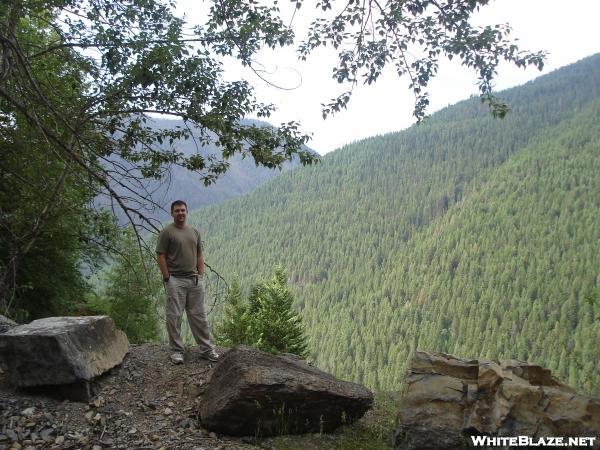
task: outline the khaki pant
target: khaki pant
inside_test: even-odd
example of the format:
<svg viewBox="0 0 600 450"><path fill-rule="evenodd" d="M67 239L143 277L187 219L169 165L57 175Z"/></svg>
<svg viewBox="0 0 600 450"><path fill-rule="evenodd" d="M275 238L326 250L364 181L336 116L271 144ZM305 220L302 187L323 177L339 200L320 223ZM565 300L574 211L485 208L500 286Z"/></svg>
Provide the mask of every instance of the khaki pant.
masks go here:
<svg viewBox="0 0 600 450"><path fill-rule="evenodd" d="M208 351L214 349L211 339L208 323L204 306L204 282L202 277L179 278L171 276L168 282L164 283L167 295L166 302L166 326L169 338L170 349L174 352L183 352L184 348L181 336L181 324L183 312L185 309L190 329L197 343L203 351Z"/></svg>

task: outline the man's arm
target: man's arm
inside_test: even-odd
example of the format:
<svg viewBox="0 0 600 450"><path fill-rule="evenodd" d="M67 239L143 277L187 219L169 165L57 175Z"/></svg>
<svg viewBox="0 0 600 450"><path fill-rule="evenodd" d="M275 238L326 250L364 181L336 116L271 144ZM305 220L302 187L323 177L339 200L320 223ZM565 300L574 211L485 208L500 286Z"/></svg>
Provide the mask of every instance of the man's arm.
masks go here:
<svg viewBox="0 0 600 450"><path fill-rule="evenodd" d="M200 276L203 276L205 271L204 259L203 254L202 252L199 252L197 259L197 271Z"/></svg>
<svg viewBox="0 0 600 450"><path fill-rule="evenodd" d="M165 282L169 280L170 274L167 266L166 255L167 254L161 253L157 253L157 259L159 267L160 270L162 275Z"/></svg>
<svg viewBox="0 0 600 450"><path fill-rule="evenodd" d="M203 247L201 238L200 233L197 229L195 229L197 236L197 271L198 275L203 276L205 272L205 267L203 253Z"/></svg>

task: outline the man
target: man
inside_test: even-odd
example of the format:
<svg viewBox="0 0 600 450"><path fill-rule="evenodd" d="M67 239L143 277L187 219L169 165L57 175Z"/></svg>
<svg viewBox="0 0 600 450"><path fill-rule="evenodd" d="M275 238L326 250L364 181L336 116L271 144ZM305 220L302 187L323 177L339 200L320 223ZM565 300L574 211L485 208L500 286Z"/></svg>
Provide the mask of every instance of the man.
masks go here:
<svg viewBox="0 0 600 450"><path fill-rule="evenodd" d="M204 261L200 236L198 230L186 224L187 214L187 206L184 201L178 200L171 204L171 214L173 218L173 223L164 228L159 235L156 248L158 263L162 275L167 296L166 301L166 324L171 352L171 359L174 364L182 364L184 360L184 348L181 336L181 322L184 308L186 312L191 331L197 343L203 350L202 357L211 361L217 361L219 356L215 350L210 337L209 327L204 308Z"/></svg>

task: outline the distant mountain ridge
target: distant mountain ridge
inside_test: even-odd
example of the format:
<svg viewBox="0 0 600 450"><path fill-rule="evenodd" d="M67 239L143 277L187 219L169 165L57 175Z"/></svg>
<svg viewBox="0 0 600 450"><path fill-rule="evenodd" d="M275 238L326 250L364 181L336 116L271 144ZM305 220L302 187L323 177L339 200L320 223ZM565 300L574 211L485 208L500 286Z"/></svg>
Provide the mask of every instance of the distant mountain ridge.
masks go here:
<svg viewBox="0 0 600 450"><path fill-rule="evenodd" d="M600 146L600 55L595 55L500 94L512 108L505 120L493 119L477 99L466 100L436 113L424 123L401 132L363 140L326 155L317 166L298 169L265 183L251 193L220 205L202 208L191 217L204 233L207 260L228 278L238 276L244 284L267 275L279 263L289 270L317 365L337 375L376 388L393 389L400 384L408 359L416 350L443 351L466 357L517 358L545 365L570 384L589 393L600 393L600 370L597 366L600 326Z"/></svg>
<svg viewBox="0 0 600 450"><path fill-rule="evenodd" d="M299 165L299 161L295 159L284 164L281 171L276 169L271 169L256 165L252 158L243 158L238 153L228 160L229 166L228 170L209 186L205 186L201 180L200 175L178 166L172 167L169 175L161 180L146 180L144 183L146 192L152 193L152 199L165 210L156 210L144 212L148 217L161 221L170 220L168 210L172 201L180 199L186 201L190 210L213 204L221 203L226 200L246 193L268 180ZM216 145L197 146L193 139L175 141L174 146L177 150L187 155L199 153L204 156L215 155L221 159L220 152ZM181 120L151 118L148 123L156 127L169 129L184 125ZM268 127L268 123L261 121L247 119L244 123ZM124 224L128 221L121 210L115 208L120 223ZM115 185L115 191L121 194L129 194L122 188Z"/></svg>

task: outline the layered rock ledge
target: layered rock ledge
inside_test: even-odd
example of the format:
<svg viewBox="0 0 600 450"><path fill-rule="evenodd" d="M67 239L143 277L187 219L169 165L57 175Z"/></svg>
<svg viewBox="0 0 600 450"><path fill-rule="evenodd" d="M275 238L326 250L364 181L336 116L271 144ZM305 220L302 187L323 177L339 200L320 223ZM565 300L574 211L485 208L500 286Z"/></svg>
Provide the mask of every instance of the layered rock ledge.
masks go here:
<svg viewBox="0 0 600 450"><path fill-rule="evenodd" d="M536 440L552 436L573 437L600 436L600 400L579 395L571 388L563 384L543 367L516 360L500 361L460 359L447 354L417 352L406 375L405 386L400 406L399 420L400 424L395 443L396 449L465 449L473 447L470 436L526 436Z"/></svg>

